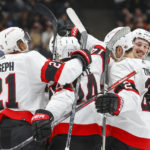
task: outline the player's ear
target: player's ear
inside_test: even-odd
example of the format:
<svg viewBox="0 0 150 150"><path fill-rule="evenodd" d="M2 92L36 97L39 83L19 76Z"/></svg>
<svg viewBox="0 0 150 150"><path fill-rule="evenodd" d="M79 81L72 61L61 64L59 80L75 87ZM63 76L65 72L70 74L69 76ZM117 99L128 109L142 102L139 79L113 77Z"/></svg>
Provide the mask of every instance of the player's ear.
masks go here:
<svg viewBox="0 0 150 150"><path fill-rule="evenodd" d="M17 43L18 48L22 51L26 49L26 45L25 44L22 40L18 40Z"/></svg>
<svg viewBox="0 0 150 150"><path fill-rule="evenodd" d="M118 46L116 50L116 54L117 58L120 58L122 56L123 52L123 50L121 46Z"/></svg>

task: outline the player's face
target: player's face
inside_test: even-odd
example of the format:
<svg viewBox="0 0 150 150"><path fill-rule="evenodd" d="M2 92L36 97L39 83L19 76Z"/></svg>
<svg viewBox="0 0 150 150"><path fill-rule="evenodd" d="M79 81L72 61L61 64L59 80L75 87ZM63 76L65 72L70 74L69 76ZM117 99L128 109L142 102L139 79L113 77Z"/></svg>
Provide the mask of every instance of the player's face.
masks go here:
<svg viewBox="0 0 150 150"><path fill-rule="evenodd" d="M137 38L136 40L135 38L133 50L133 54L135 58L144 59L148 52L149 47L149 43L146 41L142 39Z"/></svg>

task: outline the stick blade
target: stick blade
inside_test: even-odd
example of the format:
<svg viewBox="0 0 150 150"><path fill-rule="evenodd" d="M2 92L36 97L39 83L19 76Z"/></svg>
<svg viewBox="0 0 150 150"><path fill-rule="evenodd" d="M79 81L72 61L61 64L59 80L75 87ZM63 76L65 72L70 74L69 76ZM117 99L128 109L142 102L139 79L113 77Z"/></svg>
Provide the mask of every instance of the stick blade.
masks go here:
<svg viewBox="0 0 150 150"><path fill-rule="evenodd" d="M120 38L124 36L130 32L130 28L129 27L125 27L123 28L116 33L110 40L107 45L107 48L112 51L113 51L113 46Z"/></svg>
<svg viewBox="0 0 150 150"><path fill-rule="evenodd" d="M86 31L86 30L78 17L75 12L72 8L67 8L66 11L67 14L70 19L73 23L78 29L80 32L81 33L85 31Z"/></svg>

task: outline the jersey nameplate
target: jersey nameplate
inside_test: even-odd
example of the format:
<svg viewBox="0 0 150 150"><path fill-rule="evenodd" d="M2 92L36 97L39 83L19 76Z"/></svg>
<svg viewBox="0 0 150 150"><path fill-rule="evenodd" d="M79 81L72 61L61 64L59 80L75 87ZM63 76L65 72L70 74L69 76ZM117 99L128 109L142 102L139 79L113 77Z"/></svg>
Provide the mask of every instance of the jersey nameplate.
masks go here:
<svg viewBox="0 0 150 150"><path fill-rule="evenodd" d="M13 71L14 71L14 62L4 62L6 63L1 63L0 66L0 72Z"/></svg>

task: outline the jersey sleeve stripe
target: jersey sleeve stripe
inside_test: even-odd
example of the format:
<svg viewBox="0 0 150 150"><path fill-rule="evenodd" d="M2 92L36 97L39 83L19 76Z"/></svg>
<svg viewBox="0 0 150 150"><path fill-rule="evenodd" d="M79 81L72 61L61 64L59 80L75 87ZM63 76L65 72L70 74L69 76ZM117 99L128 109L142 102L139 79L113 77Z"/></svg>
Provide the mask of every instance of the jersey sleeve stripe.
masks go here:
<svg viewBox="0 0 150 150"><path fill-rule="evenodd" d="M63 88L63 89L59 89L55 91L57 92L61 91L65 89L66 90L73 92L73 89L69 88Z"/></svg>
<svg viewBox="0 0 150 150"><path fill-rule="evenodd" d="M102 61L102 72L104 72L104 67L105 57L105 53L106 49L102 46L100 45L96 45L94 48L94 52L90 55L99 55L101 57ZM109 56L108 63L110 62L110 58Z"/></svg>
<svg viewBox="0 0 150 150"><path fill-rule="evenodd" d="M150 146L150 139L139 137L135 136L124 130L110 125L107 125L107 129L109 133L109 136L115 137L116 138L124 143L127 143L125 144L129 145L133 147L137 147L135 148L146 150L150 150L149 148Z"/></svg>
<svg viewBox="0 0 150 150"><path fill-rule="evenodd" d="M2 111L1 110L0 117L0 121L3 117L4 116L14 120L24 120L30 123L31 125L31 119L33 115L30 111L15 111L7 108L5 109Z"/></svg>
<svg viewBox="0 0 150 150"><path fill-rule="evenodd" d="M139 95L140 95L138 90L136 88L134 81L129 79L130 80L127 80L119 85L114 89L114 92L117 93L117 94L123 90L131 91ZM126 86L126 83L129 83L130 86Z"/></svg>
<svg viewBox="0 0 150 150"><path fill-rule="evenodd" d="M51 60L49 59L50 60L46 61L41 70L41 81L44 82L48 83L49 82L46 78L46 70Z"/></svg>
<svg viewBox="0 0 150 150"><path fill-rule="evenodd" d="M54 81L57 82L58 82L60 76L65 65L65 63L63 63L59 69L57 71L54 77Z"/></svg>
<svg viewBox="0 0 150 150"><path fill-rule="evenodd" d="M103 49L105 51L107 50L101 45L97 45L95 46L94 47L94 48Z"/></svg>
<svg viewBox="0 0 150 150"><path fill-rule="evenodd" d="M72 135L82 136L93 135L93 134L102 135L102 127L95 123L91 124L86 124L88 125L84 124L85 125L81 124L74 124ZM49 139L49 143L51 140L51 139L57 135L62 134L68 134L68 129L69 123L61 123L55 126L51 135Z"/></svg>

